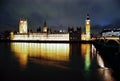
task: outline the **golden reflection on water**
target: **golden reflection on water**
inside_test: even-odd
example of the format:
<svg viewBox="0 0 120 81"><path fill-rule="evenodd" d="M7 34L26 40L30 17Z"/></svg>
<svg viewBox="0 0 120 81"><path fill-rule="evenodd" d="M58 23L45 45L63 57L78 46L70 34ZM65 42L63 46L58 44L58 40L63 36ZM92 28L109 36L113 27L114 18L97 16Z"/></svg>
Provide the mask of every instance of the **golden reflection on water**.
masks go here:
<svg viewBox="0 0 120 81"><path fill-rule="evenodd" d="M49 60L62 61L69 61L69 44L65 44L53 43L11 43L11 47L12 53L13 51L16 57L19 61L22 68L23 66L23 69L26 65L29 57L33 57L43 59Z"/></svg>
<svg viewBox="0 0 120 81"><path fill-rule="evenodd" d="M96 47L95 49L94 45L88 44L81 44L81 50L82 58L84 58L85 70L89 70L90 67L92 62L95 61L96 61L99 66L101 67L105 67L104 64L104 62L102 58L98 53L97 51L96 53Z"/></svg>
<svg viewBox="0 0 120 81"><path fill-rule="evenodd" d="M90 53L91 49L91 45L89 44L81 44L81 52L83 59L84 57L85 66L85 70L89 70L91 64L90 55L91 51Z"/></svg>
<svg viewBox="0 0 120 81"><path fill-rule="evenodd" d="M112 71L110 69L100 68L98 71L100 75L100 77L102 80L103 81L115 81L113 77L112 76Z"/></svg>
<svg viewBox="0 0 120 81"><path fill-rule="evenodd" d="M27 63L28 57L27 44L23 43L11 43L11 47L12 53L13 51L16 57L16 60L17 58L21 66L21 68L25 68L25 67Z"/></svg>

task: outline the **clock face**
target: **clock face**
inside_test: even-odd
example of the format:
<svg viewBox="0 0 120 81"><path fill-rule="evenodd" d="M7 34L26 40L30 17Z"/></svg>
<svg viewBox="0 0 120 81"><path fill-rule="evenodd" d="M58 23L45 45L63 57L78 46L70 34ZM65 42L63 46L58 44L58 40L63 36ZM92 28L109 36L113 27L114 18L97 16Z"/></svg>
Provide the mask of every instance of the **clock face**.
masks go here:
<svg viewBox="0 0 120 81"><path fill-rule="evenodd" d="M86 23L89 24L88 20Z"/></svg>

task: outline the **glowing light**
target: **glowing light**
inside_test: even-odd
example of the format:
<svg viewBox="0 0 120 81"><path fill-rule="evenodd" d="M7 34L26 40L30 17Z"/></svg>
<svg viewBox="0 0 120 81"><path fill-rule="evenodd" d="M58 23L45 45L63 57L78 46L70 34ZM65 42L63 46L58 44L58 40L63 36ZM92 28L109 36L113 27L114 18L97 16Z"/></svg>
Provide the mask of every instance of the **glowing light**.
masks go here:
<svg viewBox="0 0 120 81"><path fill-rule="evenodd" d="M88 34L86 34L86 40L90 40L90 35Z"/></svg>
<svg viewBox="0 0 120 81"><path fill-rule="evenodd" d="M20 35L22 34L18 35L20 34L14 35L14 38L11 40L40 40L53 41L60 41L58 40L65 41L69 41L69 33L63 34L54 34L40 33L30 33L29 35L27 34Z"/></svg>
<svg viewBox="0 0 120 81"><path fill-rule="evenodd" d="M104 64L103 60L99 54L97 54L97 61L100 67L103 68L105 67Z"/></svg>
<svg viewBox="0 0 120 81"><path fill-rule="evenodd" d="M87 24L89 24L88 20L86 23Z"/></svg>
<svg viewBox="0 0 120 81"><path fill-rule="evenodd" d="M43 27L43 32L47 32L47 27Z"/></svg>
<svg viewBox="0 0 120 81"><path fill-rule="evenodd" d="M85 30L86 34L82 33L81 38L81 40L86 40L87 41L91 40L90 31L90 20L88 15L86 21L86 22L85 26L86 24L86 32Z"/></svg>
<svg viewBox="0 0 120 81"><path fill-rule="evenodd" d="M86 40L86 36L83 32L81 35L81 40Z"/></svg>
<svg viewBox="0 0 120 81"><path fill-rule="evenodd" d="M90 57L90 50L91 50L90 46L91 48L90 44L82 44L81 47L82 45L81 49L82 48L81 52L85 55L82 55L86 58L84 58L85 60L85 70L89 70L91 64Z"/></svg>
<svg viewBox="0 0 120 81"><path fill-rule="evenodd" d="M95 56L96 58L96 49L94 45L92 45L92 52L91 50L92 54L92 60Z"/></svg>
<svg viewBox="0 0 120 81"><path fill-rule="evenodd" d="M86 40L90 40L91 36L90 38L90 20L87 19L86 22Z"/></svg>
<svg viewBox="0 0 120 81"><path fill-rule="evenodd" d="M115 40L119 40L120 38L118 37L101 37L97 39L106 39Z"/></svg>
<svg viewBox="0 0 120 81"><path fill-rule="evenodd" d="M101 77L99 78L103 79L100 81L115 81L113 77L112 76L112 71L109 69L101 69L101 67L98 71Z"/></svg>
<svg viewBox="0 0 120 81"><path fill-rule="evenodd" d="M27 33L28 29L27 31L28 27L27 28L28 24L27 26L27 20L23 19L25 20L21 19L19 25L19 33Z"/></svg>
<svg viewBox="0 0 120 81"><path fill-rule="evenodd" d="M88 70L90 66L90 44L88 44L86 45L86 49L85 62L85 69Z"/></svg>
<svg viewBox="0 0 120 81"><path fill-rule="evenodd" d="M86 45L85 44L81 44L81 52L83 59L85 57L86 51Z"/></svg>
<svg viewBox="0 0 120 81"><path fill-rule="evenodd" d="M11 43L11 49L14 53L17 59L19 60L20 64L21 67L24 68L26 67L27 63L29 57L32 57L49 60L64 61L69 61L69 44L61 44L55 43L57 44L52 43L54 44L50 43L52 44L44 43Z"/></svg>
<svg viewBox="0 0 120 81"><path fill-rule="evenodd" d="M28 54L28 53L26 49L27 48L27 44L25 43L11 43L11 49L14 53L17 59L19 60L21 68L25 68L25 65L26 67L28 56L27 58Z"/></svg>
<svg viewBox="0 0 120 81"><path fill-rule="evenodd" d="M14 37L14 33L12 31L10 34L10 39L12 40Z"/></svg>

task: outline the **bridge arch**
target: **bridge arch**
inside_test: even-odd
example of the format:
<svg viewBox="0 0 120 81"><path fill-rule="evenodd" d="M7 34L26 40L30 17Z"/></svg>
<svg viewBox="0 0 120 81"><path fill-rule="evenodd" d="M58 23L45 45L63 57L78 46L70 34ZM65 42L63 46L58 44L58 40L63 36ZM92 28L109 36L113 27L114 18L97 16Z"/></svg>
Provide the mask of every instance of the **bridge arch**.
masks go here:
<svg viewBox="0 0 120 81"><path fill-rule="evenodd" d="M113 39L109 39L105 41L107 42L105 43L110 42L115 42L113 43L117 42L115 43L120 44L120 41L118 40L113 40L115 39L111 40Z"/></svg>
<svg viewBox="0 0 120 81"><path fill-rule="evenodd" d="M99 43L105 43L106 40L104 39L99 39Z"/></svg>
<svg viewBox="0 0 120 81"><path fill-rule="evenodd" d="M120 43L120 41L119 40L115 40L109 39L107 41L106 39L106 44L107 46L118 47Z"/></svg>

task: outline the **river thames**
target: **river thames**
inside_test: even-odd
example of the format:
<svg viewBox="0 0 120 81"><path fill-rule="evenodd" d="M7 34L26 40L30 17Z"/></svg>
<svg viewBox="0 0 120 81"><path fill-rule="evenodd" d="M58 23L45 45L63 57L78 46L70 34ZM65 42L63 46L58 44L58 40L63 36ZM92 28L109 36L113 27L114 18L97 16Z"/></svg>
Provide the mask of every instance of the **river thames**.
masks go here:
<svg viewBox="0 0 120 81"><path fill-rule="evenodd" d="M109 54L109 52L104 51L100 51L98 48L97 50L93 44L72 43L71 43L17 43L13 42L15 43L0 43L0 81L118 81L119 79L119 72L115 71L119 69L120 68L114 69L114 65L115 67L120 64L115 63L114 59L113 58L113 62L116 64L109 64L111 63L107 58L107 61L103 55L105 54Z"/></svg>

